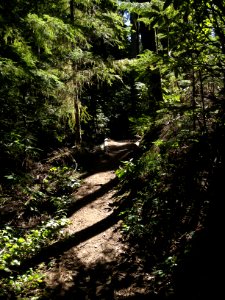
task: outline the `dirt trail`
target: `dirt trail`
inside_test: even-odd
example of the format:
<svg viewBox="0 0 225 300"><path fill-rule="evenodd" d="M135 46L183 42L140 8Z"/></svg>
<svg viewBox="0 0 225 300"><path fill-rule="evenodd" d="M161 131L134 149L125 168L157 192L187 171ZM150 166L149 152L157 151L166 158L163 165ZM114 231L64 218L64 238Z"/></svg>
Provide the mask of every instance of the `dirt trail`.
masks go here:
<svg viewBox="0 0 225 300"><path fill-rule="evenodd" d="M71 236L86 230L90 231L91 235L82 242L75 246L61 255L59 259L52 262L52 266L47 278L47 283L51 292L51 299L116 299L127 299L133 296L135 300L140 296L142 300L146 292L146 283L151 279L149 275L143 272L141 262L138 258L134 257L131 250L123 240L120 230L121 221L111 218L117 200L116 193L116 189L117 179L115 173L115 169L121 160L126 159L133 151L133 143L129 141L117 142L111 140L109 143L109 153L96 160L92 172L84 178L81 186L74 195L75 202L74 207L74 213L70 216L71 223L66 231L67 235Z"/></svg>

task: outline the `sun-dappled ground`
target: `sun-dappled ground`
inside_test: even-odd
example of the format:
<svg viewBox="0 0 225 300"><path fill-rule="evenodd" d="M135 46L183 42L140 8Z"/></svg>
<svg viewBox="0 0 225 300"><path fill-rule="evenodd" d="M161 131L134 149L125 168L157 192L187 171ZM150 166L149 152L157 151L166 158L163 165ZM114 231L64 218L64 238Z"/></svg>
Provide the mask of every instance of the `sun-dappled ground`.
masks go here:
<svg viewBox="0 0 225 300"><path fill-rule="evenodd" d="M145 272L142 262L124 240L121 231L121 226L122 222L115 210L119 201L116 188L118 181L115 172L121 161L132 158L132 153L136 146L133 141L124 141L118 142L109 140L107 153L102 153L93 163L90 172L81 175L82 181L82 185L74 194L74 202L71 207L70 218L70 224L64 233L69 237L82 237L77 239L75 243L71 242L69 247L55 259L51 261L51 267L47 273L46 283L48 287L48 297L52 299L130 299L134 297L142 299L148 294L148 282L153 279L149 274Z"/></svg>

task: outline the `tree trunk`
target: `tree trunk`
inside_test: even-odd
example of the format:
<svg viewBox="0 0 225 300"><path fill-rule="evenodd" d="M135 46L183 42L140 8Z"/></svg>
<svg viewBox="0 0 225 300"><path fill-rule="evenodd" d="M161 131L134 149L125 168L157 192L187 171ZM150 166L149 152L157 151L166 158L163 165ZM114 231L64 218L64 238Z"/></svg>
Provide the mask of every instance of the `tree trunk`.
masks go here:
<svg viewBox="0 0 225 300"><path fill-rule="evenodd" d="M80 146L82 141L81 130L80 114L80 110L79 99L77 95L75 95L74 100L74 107L75 123L75 144L76 146Z"/></svg>
<svg viewBox="0 0 225 300"><path fill-rule="evenodd" d="M203 123L204 131L207 132L207 128L206 115L205 105L204 96L204 92L203 81L202 74L201 70L199 70L199 74L200 88L200 96L202 107L202 113Z"/></svg>
<svg viewBox="0 0 225 300"><path fill-rule="evenodd" d="M70 0L70 4L69 2L70 6L70 16L71 24L74 24L74 0Z"/></svg>
<svg viewBox="0 0 225 300"><path fill-rule="evenodd" d="M195 78L195 73L194 68L193 66L192 75L192 96L191 101L193 116L193 129L195 132L196 128L196 103L195 99L196 95ZM192 60L192 65L194 65L193 61Z"/></svg>
<svg viewBox="0 0 225 300"><path fill-rule="evenodd" d="M136 58L139 53L139 44L140 46L139 37L139 24L137 20L138 17L136 13L131 13L130 17L130 21L132 26L131 39L131 58Z"/></svg>
<svg viewBox="0 0 225 300"><path fill-rule="evenodd" d="M161 82L161 76L160 71L157 67L154 71L150 70L149 71L148 77L149 101L149 108L150 114L154 115L156 111L159 107L159 103L163 101L162 89ZM140 29L142 48L144 50L149 50L155 53L157 53L156 39L155 29L150 27L143 23L140 24Z"/></svg>
<svg viewBox="0 0 225 300"><path fill-rule="evenodd" d="M76 70L76 66L74 62L72 62L72 70L74 78L73 80L74 90L74 109L75 125L75 129L74 127L75 133L75 144L76 146L80 146L82 141L81 135L81 131L80 112L80 106L78 94L78 90L77 85L75 81ZM70 16L71 24L74 25L74 17L75 19L74 12L74 8L75 10L74 4L74 0L70 0L69 5L70 3ZM74 47L74 45L71 46Z"/></svg>

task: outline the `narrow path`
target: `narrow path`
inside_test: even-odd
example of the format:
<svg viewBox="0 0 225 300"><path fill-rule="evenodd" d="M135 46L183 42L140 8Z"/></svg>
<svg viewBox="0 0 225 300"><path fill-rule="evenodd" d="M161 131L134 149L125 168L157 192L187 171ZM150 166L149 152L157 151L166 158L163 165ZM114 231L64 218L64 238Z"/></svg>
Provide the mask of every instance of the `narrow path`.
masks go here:
<svg viewBox="0 0 225 300"><path fill-rule="evenodd" d="M133 150L133 143L128 141L120 142L110 141L109 146L109 153L98 160L96 160L94 168L91 173L86 175L81 186L74 195L75 202L73 206L74 213L70 216L71 223L65 233L70 237L82 236L81 232L88 233L76 243L76 246L71 243L71 247L58 258L51 262L52 266L48 274L46 283L49 287L51 295L51 299L117 299L130 299L131 295L135 299L140 296L142 300L146 292L146 283L151 279L149 275L143 272L142 263L132 252L128 245L124 242L120 231L121 221L113 216L114 204L118 200L116 196L116 189L117 179L114 170L122 159L126 159Z"/></svg>

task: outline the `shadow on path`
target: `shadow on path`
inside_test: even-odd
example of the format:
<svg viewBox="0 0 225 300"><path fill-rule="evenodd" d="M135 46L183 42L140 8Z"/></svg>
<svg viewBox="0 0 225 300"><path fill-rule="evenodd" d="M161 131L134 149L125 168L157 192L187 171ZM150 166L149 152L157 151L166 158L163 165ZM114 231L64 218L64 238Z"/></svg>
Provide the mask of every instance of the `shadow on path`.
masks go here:
<svg viewBox="0 0 225 300"><path fill-rule="evenodd" d="M75 202L70 205L69 210L68 217L69 217L77 211L83 207L89 204L94 201L98 198L101 197L113 188L118 184L118 179L117 177L104 184L97 190L92 193L85 196L80 199L76 200L75 201Z"/></svg>
<svg viewBox="0 0 225 300"><path fill-rule="evenodd" d="M138 269L138 264L133 264L124 258L112 263L99 262L94 265L87 268L77 259L74 265L69 267L75 268L75 274L73 277L73 286L65 290L65 289L60 283L54 288L48 290L48 296L42 299L46 299L84 300L88 299L93 300L120 300L124 299L137 300L145 299L152 300L166 300L165 298L161 298L154 295L152 293L144 292L145 286L139 282L140 286L143 285L139 292L133 293L129 293L129 287L131 282L138 281L136 274ZM126 292L127 288L128 292Z"/></svg>
<svg viewBox="0 0 225 300"><path fill-rule="evenodd" d="M85 241L97 235L106 230L115 224L120 220L119 213L121 212L123 205L122 205L111 214L104 219L78 232L77 232L62 240L58 241L51 245L42 249L38 254L22 263L19 269L21 273L43 262L47 263L50 259L58 257L71 248L76 246Z"/></svg>

